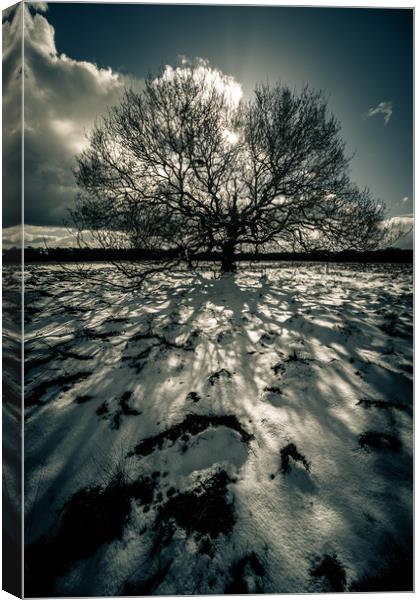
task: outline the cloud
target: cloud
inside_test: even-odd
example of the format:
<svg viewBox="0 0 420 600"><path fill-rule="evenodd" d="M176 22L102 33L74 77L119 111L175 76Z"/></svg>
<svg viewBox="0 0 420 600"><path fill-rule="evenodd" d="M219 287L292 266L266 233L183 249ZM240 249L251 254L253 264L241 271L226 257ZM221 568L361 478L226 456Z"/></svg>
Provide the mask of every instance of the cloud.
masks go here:
<svg viewBox="0 0 420 600"><path fill-rule="evenodd" d="M48 10L48 4L49 3L40 1L38 2L34 1L36 2L32 2L28 3L29 6L38 12L47 12Z"/></svg>
<svg viewBox="0 0 420 600"><path fill-rule="evenodd" d="M174 68L166 64L162 77L165 80L172 80L176 73L182 76L183 74L188 75L192 73L195 80L204 84L209 93L214 89L225 97L226 101L234 108L238 107L243 95L242 85L232 76L226 75L219 70L211 67L209 63L206 59L197 58L194 62L190 62L185 56L180 56L180 66Z"/></svg>
<svg viewBox="0 0 420 600"><path fill-rule="evenodd" d="M2 73L3 85L3 121L2 136L3 150L2 173L3 222L21 222L21 172L22 168L21 153L22 125L22 98L21 94L22 82L22 28L21 5L11 7L4 11L2 28L3 40L3 69Z"/></svg>
<svg viewBox="0 0 420 600"><path fill-rule="evenodd" d="M61 227L25 225L24 230L24 247L30 246L38 248L46 246L52 248L57 247L64 248L76 246L76 233L71 228ZM22 238L22 226L10 226L12 227L3 228L2 232L3 246L5 249L20 246Z"/></svg>
<svg viewBox="0 0 420 600"><path fill-rule="evenodd" d="M405 214L391 217L384 222L389 227L391 240L395 236L399 236L392 245L400 248L413 249L413 243L414 214Z"/></svg>
<svg viewBox="0 0 420 600"><path fill-rule="evenodd" d="M43 248L46 246L50 248L58 247L62 248L77 247L76 231L70 228L59 226L45 226L25 225L24 230L24 247L31 246L37 248ZM399 236L392 245L401 248L413 249L413 236L414 216L412 213L390 217L384 221L384 225L389 228L390 239ZM20 246L22 237L22 229L19 225L10 227L3 228L2 234L3 238L3 247L6 249ZM84 232L84 240L95 246L95 243L88 232Z"/></svg>
<svg viewBox="0 0 420 600"><path fill-rule="evenodd" d="M11 107L15 106L16 116L10 120L15 126L19 124L20 50L20 40L16 33L23 16L25 40L25 222L37 225L61 225L67 216L67 209L73 206L76 190L72 169L75 165L75 155L86 146L86 134L92 126L96 117L118 102L125 87L131 85L135 87L140 86L141 82L118 73L109 68L100 68L91 62L75 60L57 51L54 28L40 11L45 12L47 5L43 3L22 4L13 12L9 13L3 24L3 73L6 65L6 84L4 88L4 102ZM19 222L20 189L13 185L3 190L4 213L3 226L13 225ZM8 131L3 134L3 154L6 158L4 172L17 174L19 165L13 164L19 154L17 142L20 138L20 131L12 135L13 127L8 127ZM21 179L9 176L8 181Z"/></svg>
<svg viewBox="0 0 420 600"><path fill-rule="evenodd" d="M372 117L379 114L384 116L384 124L387 125L393 113L393 103L390 101L382 101L375 107L370 108L367 114L368 117Z"/></svg>

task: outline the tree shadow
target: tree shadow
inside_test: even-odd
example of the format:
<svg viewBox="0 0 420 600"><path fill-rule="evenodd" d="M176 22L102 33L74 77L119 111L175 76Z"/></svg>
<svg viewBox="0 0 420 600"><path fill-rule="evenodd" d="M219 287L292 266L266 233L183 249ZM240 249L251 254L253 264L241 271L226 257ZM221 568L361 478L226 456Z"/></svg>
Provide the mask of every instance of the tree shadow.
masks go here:
<svg viewBox="0 0 420 600"><path fill-rule="evenodd" d="M399 287L387 291L378 305L378 281L391 279L380 271L376 280L370 272L332 269L327 274L323 266L292 266L262 271L249 269L215 278L207 271L173 273L156 289L141 295L99 291L93 287L72 290L61 277L42 270L39 279L51 295L38 294L28 332L28 360L42 353L51 358L47 363L35 365L27 372L27 390L61 372L73 374L82 366L92 374L65 390L48 388L39 406L26 408L27 517L37 523L32 529L30 542L37 539L57 520L56 512L79 488L95 484L116 462L130 460L134 474L169 471L167 489L171 488L171 463L181 486L195 479L199 464L211 469L211 460L191 460L189 449L202 447L211 452L211 444L224 439L237 448L236 434L210 436L210 442L186 430L187 439L169 443L165 433L183 422L190 412L213 423L229 414L254 438L228 469L240 481L254 481L265 492L271 473L276 473L271 493L280 507L286 533L283 542L286 555L293 541L287 523L296 522L303 554L329 541L340 550L342 544L356 573L361 573L366 554L384 556L381 535L397 541L399 529L405 533L410 529L411 457L411 413L395 406L411 407L412 376L401 367L411 361L410 340L403 335L409 325L405 311L392 336L381 328L384 318L380 307L394 305L400 294ZM372 430L399 437L402 451L393 453L380 448L362 449L359 444L360 434ZM310 473L292 466L291 476L280 474L280 449L293 442L311 464ZM145 456L127 458L137 445L152 437L163 436L162 447ZM257 514L246 521L258 545L262 545L267 534ZM127 399L129 410L121 411L121 398ZM224 458L220 452L214 452L215 465ZM112 428L116 413L120 415L118 428ZM76 400L85 395L91 398L85 403ZM389 403L378 409L374 401ZM40 464L46 465L40 482ZM372 400L368 408L359 401ZM108 410L98 415L104 402ZM240 512L237 528L243 527ZM370 540L363 541L368 527ZM363 559L356 554L364 547ZM321 510L329 517L320 520ZM333 533L328 518L335 524Z"/></svg>

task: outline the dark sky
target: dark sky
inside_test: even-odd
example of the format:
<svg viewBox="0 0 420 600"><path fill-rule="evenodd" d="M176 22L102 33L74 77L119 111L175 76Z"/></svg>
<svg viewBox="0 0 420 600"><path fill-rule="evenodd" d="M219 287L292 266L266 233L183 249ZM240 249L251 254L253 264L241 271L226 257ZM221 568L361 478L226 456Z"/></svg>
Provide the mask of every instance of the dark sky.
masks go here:
<svg viewBox="0 0 420 600"><path fill-rule="evenodd" d="M49 3L47 10L40 4L36 13L32 8L25 33L27 57L25 111L29 126L26 136L27 193L25 221L34 225L58 225L62 223L64 209L74 195L71 167L74 155L81 149L81 134L117 95L119 87L92 64L120 73L141 78L167 64L175 65L179 56L208 59L210 65L234 77L241 83L246 96L251 96L255 83L280 81L299 89L305 84L325 91L332 111L341 122L349 153L356 153L352 163L353 178L361 187L368 186L376 197L387 204L389 217L413 213L413 116L413 11L408 9L291 8L281 7L240 6L97 4L71 3ZM6 223L15 224L11 217Z"/></svg>
<svg viewBox="0 0 420 600"><path fill-rule="evenodd" d="M178 55L205 58L224 72L235 76L242 84L246 95L250 94L257 82L281 80L290 85L300 87L306 83L313 87L324 89L330 98L330 107L342 124L349 151L357 153L353 161L353 175L360 185L368 185L376 195L387 203L391 214L412 212L412 140L413 84L412 11L401 9L353 9L216 6L61 4L50 3L47 18L55 28L57 49L71 57L92 62L141 77L165 64L173 64ZM392 102L393 112L387 126L381 113L367 119L366 112L381 102Z"/></svg>

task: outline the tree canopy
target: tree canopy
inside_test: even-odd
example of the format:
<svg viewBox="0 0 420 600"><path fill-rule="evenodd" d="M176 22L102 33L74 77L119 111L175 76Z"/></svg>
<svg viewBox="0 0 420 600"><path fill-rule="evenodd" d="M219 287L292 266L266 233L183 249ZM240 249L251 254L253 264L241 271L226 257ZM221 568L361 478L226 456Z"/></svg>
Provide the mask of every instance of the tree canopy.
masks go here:
<svg viewBox="0 0 420 600"><path fill-rule="evenodd" d="M236 249L341 250L369 250L377 247L384 235L384 206L372 197L368 189L361 189L350 179L349 164L337 119L329 113L324 94L306 87L298 93L281 84L256 86L253 100L243 101L240 84L201 61L195 64L184 63L176 68L166 67L157 77L149 76L140 91L126 90L120 104L109 109L108 114L98 120L89 136L89 146L78 158L75 174L80 191L72 217L79 231L90 233L90 239L101 247L171 250L171 256L191 260L200 252L221 251L223 271L233 271ZM137 276L138 266L125 266L126 274Z"/></svg>

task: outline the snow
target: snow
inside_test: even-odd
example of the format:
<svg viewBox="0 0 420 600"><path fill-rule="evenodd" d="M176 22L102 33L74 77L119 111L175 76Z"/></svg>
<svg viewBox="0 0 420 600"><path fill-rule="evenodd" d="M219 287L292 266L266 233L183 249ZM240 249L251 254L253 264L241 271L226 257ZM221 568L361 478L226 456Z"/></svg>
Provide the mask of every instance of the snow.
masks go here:
<svg viewBox="0 0 420 600"><path fill-rule="evenodd" d="M232 565L253 551L264 569L261 576L248 562L243 574L249 591L282 592L329 591L329 578L312 576L314 562L326 555L335 556L346 572L346 586L389 566L395 553L410 546L412 523L412 268L402 265L284 264L242 265L237 274L218 277L204 268L198 272L174 271L155 285L135 293L70 282L59 265L28 266L26 276L26 362L25 483L26 545L56 536L65 505L78 490L108 485L115 471L122 469L130 481L158 472L154 500L148 509L133 499L122 538L100 545L93 554L73 562L53 582L54 595L119 595L128 582L139 585L156 577L149 594L223 593L232 576ZM205 536L193 535L177 523L169 540L159 540L159 558L153 552L157 520L172 487L175 495L201 488L221 469L229 475L227 501L236 519L231 531L210 538L212 557L199 550ZM175 427L191 414L210 416L234 415L251 439L247 442L238 430L222 424L172 440L167 438L146 456L133 452L141 441ZM362 447L358 437L368 431L393 436L400 444L399 452L382 445ZM280 450L292 443L310 464L309 472L298 460L290 459L290 472L282 472ZM106 265L91 266L109 279Z"/></svg>

